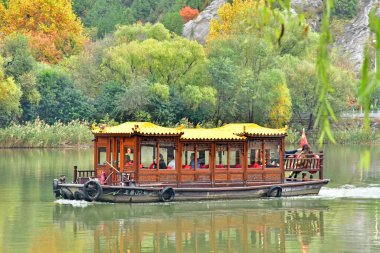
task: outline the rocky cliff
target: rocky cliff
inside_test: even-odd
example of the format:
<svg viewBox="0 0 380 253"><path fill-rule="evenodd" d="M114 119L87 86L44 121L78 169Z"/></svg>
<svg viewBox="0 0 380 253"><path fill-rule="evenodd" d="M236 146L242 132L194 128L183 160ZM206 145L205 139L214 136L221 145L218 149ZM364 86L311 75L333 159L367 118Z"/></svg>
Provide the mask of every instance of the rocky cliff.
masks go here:
<svg viewBox="0 0 380 253"><path fill-rule="evenodd" d="M347 53L350 57L355 70L359 72L363 59L363 52L365 44L368 40L369 32L370 34L368 25L369 21L368 15L371 9L376 8L379 13L379 0L359 0L359 10L357 16L348 22L344 29L344 33L335 37L335 45L341 47L343 51ZM215 0L202 12L201 12L195 20L190 21L184 25L183 36L193 40L195 40L204 45L209 31L210 20L213 18L217 18L217 11L220 6L226 2L225 0ZM292 9L297 12L305 12L309 13L307 21L313 29L317 31L319 28L323 6L323 0L292 0L291 5Z"/></svg>
<svg viewBox="0 0 380 253"><path fill-rule="evenodd" d="M197 18L186 23L183 28L183 36L189 39L198 41L200 44L205 45L207 36L209 32L210 24L210 20L213 18L217 18L217 11L221 5L222 5L227 1L225 0L213 0L208 7L197 16Z"/></svg>

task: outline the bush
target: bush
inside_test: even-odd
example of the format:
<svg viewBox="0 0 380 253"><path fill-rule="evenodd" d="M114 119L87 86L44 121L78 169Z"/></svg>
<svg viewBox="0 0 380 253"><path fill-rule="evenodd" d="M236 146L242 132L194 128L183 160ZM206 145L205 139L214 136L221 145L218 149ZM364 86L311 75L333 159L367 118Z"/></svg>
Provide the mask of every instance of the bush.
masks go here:
<svg viewBox="0 0 380 253"><path fill-rule="evenodd" d="M356 15L358 11L358 0L335 0L334 3L333 15L339 18L344 19L350 19L356 16Z"/></svg>
<svg viewBox="0 0 380 253"><path fill-rule="evenodd" d="M183 25L183 23L181 15L177 12L172 12L165 14L162 21L163 25L170 31L175 33L178 35L182 35Z"/></svg>

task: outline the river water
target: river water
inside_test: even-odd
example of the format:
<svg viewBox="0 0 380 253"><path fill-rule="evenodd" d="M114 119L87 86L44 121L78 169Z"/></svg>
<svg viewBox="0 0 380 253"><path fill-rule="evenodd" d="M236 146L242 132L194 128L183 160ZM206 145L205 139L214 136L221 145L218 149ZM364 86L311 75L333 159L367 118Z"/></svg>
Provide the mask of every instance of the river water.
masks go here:
<svg viewBox="0 0 380 253"><path fill-rule="evenodd" d="M129 252L293 252L380 252L380 146L330 146L325 148L325 177L331 179L331 183L321 190L319 196L270 199L242 200L207 202L196 202L161 204L122 204L90 203L78 201L55 200L52 191L52 179L61 174L72 175L72 165L78 165L79 169L91 169L93 151L89 149L73 150L52 149L18 150L0 150L0 252ZM372 156L369 168L361 168L360 155L365 150Z"/></svg>

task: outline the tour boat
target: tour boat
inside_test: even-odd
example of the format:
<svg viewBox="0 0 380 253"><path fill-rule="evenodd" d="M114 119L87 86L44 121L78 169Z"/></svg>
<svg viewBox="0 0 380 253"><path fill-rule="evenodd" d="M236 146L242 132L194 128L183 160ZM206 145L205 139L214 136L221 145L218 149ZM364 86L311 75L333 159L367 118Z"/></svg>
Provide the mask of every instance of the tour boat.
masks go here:
<svg viewBox="0 0 380 253"><path fill-rule="evenodd" d="M306 157L298 155L288 155L285 149L286 128L276 129L263 127L253 123L239 123L229 124L216 128L186 128L182 126L175 128L162 127L149 122L128 122L115 126L102 125L93 129L94 139L94 168L90 170L81 170L74 166L72 183L65 175L53 180L53 192L57 198L120 203L131 203L185 201L243 199L289 196L316 195L329 180L323 178L323 152ZM301 176L298 178L289 177L289 173Z"/></svg>

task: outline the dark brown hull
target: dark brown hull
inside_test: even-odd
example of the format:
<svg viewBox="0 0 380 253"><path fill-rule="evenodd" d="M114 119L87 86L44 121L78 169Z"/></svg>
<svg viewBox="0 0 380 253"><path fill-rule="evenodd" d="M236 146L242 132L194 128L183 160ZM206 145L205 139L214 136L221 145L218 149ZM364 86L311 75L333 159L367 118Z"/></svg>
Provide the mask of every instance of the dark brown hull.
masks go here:
<svg viewBox="0 0 380 253"><path fill-rule="evenodd" d="M173 197L165 200L163 200L168 202L173 201L188 201L211 200L244 199L264 198L277 195L283 197L313 195L317 195L322 187L330 181L327 179L325 180L299 181L287 181L283 183L257 186L233 187L214 187L206 188L202 187L182 188L175 187L171 188L174 192ZM149 203L163 201L161 194L163 193L163 187L146 187L112 186L102 185L102 192L99 197L97 197L95 201L117 203ZM78 190L83 188L83 184L59 184L58 187L67 189L74 194ZM281 188L280 193L278 195L279 188Z"/></svg>

